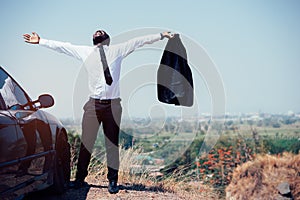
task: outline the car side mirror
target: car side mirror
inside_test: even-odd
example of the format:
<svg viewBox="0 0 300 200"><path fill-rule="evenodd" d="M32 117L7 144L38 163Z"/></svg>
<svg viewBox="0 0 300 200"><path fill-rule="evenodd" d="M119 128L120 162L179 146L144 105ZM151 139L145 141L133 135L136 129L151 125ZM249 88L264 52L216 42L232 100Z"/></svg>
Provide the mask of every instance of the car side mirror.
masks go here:
<svg viewBox="0 0 300 200"><path fill-rule="evenodd" d="M43 108L48 108L53 106L54 104L54 100L52 96L48 94L42 94L44 95L40 95L38 98L37 102L41 103L40 104L40 107Z"/></svg>

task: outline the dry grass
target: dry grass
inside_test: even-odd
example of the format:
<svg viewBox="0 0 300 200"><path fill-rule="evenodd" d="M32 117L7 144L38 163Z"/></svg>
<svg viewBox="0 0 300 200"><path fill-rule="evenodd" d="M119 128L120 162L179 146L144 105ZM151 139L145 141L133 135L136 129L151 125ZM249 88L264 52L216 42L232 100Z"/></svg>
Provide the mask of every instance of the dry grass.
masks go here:
<svg viewBox="0 0 300 200"><path fill-rule="evenodd" d="M279 199L280 197L278 193L277 186L281 183L285 182L289 183L292 195L294 199L300 199L300 154L295 155L288 153L286 153L279 157L278 156L264 155L265 156L259 155L254 161L250 161L242 165L237 167L234 171L232 180L230 184L226 189L226 193L227 199L247 200L256 199Z"/></svg>
<svg viewBox="0 0 300 200"><path fill-rule="evenodd" d="M185 180L179 181L177 180L173 177L169 177L161 182L162 187L166 190L171 191L175 193L179 196L184 199L215 199L213 200L219 199L219 195L215 190L215 189L208 185L203 184L201 181L197 181Z"/></svg>
<svg viewBox="0 0 300 200"><path fill-rule="evenodd" d="M145 169L141 168L142 173L136 175L131 173L131 166L141 165L142 161L134 158L142 152L139 149L135 150L131 149L125 150L121 149L120 152L120 161L119 180L119 184L126 188L129 188L130 190L141 191L141 195L143 195L142 192L151 192L172 193L178 197L178 199L208 199L218 199L218 195L213 188L202 183L198 181L191 181L188 175L181 174L180 170L176 172L173 176L159 180L153 176L149 176L149 172ZM89 174L87 178L88 183L90 181L100 185L107 181L106 176L107 172L105 155L104 157L102 152L95 152L92 156L91 162L89 166ZM178 181L178 176L182 176L181 181ZM75 169L73 165L73 172L72 174L74 179L74 171Z"/></svg>

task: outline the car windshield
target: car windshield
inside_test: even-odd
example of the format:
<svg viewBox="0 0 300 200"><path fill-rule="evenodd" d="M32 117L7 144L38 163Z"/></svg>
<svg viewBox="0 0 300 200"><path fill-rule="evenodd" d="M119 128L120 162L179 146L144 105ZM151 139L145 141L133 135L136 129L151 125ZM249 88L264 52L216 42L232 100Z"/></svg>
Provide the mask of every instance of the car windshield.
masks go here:
<svg viewBox="0 0 300 200"><path fill-rule="evenodd" d="M16 105L24 105L28 103L28 101L25 93L15 81L1 68L0 69L0 99L1 109L10 109L14 107Z"/></svg>

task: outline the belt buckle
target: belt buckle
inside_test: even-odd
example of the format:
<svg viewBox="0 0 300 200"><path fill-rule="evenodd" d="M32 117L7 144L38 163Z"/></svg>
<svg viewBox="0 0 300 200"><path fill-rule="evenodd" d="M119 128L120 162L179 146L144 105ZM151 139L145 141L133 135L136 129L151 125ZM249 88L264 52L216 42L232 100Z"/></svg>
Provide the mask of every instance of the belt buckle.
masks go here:
<svg viewBox="0 0 300 200"><path fill-rule="evenodd" d="M100 100L98 101L102 104L109 104L110 102L110 100Z"/></svg>

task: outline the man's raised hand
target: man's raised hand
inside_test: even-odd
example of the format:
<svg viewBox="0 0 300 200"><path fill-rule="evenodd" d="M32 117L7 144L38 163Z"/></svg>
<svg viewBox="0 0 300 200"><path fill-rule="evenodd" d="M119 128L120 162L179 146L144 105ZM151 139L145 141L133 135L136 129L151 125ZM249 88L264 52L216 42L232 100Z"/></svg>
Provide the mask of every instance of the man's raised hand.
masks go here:
<svg viewBox="0 0 300 200"><path fill-rule="evenodd" d="M32 44L39 44L40 38L38 34L34 32L32 32L32 35L28 34L24 34L23 37L25 42Z"/></svg>
<svg viewBox="0 0 300 200"><path fill-rule="evenodd" d="M174 37L174 34L170 32L164 32L163 31L162 36L167 38L170 39Z"/></svg>

